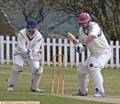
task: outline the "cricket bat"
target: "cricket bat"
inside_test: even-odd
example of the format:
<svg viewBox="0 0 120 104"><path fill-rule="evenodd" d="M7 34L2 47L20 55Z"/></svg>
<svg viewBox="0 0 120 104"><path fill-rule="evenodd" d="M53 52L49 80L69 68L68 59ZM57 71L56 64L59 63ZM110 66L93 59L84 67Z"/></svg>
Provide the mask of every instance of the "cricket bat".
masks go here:
<svg viewBox="0 0 120 104"><path fill-rule="evenodd" d="M68 32L68 36L67 36L69 40L73 42L74 43L78 43L79 42L77 38L76 40L76 38L72 33Z"/></svg>

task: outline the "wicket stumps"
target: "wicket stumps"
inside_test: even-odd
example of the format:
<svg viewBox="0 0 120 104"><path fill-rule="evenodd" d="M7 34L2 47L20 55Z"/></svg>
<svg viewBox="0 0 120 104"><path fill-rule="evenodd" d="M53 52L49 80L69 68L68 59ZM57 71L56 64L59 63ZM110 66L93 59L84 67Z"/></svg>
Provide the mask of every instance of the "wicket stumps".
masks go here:
<svg viewBox="0 0 120 104"><path fill-rule="evenodd" d="M61 95L64 95L64 55L56 55L54 56L53 57L52 72L52 82L51 93L54 94L60 94L61 92ZM56 81L56 77L57 75L57 79ZM56 61L57 59L57 63ZM56 66L56 70L55 68Z"/></svg>

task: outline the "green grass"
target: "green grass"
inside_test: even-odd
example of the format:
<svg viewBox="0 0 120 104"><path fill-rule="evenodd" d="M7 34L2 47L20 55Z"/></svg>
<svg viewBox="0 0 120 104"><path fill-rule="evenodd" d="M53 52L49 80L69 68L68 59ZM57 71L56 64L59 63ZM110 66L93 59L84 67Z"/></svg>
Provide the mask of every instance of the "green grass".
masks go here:
<svg viewBox="0 0 120 104"><path fill-rule="evenodd" d="M7 88L7 84L6 80L9 76L10 71L11 67L10 65L0 65L0 101L36 101L40 101L41 103L42 104L106 104L108 103L94 102L87 101L76 99L66 98L58 96L53 96L51 93L51 84L52 74L51 67L44 67L44 71L42 79L40 84L40 88L45 90L45 92L44 94L32 93L29 91L30 79L30 72L28 68L29 67L24 67L24 71L23 71L21 79L18 82L16 88L16 92L10 93L9 94L6 90ZM116 69L105 69L102 71L104 78L104 83L105 89L107 96L120 96L120 82L119 84L120 76L120 70ZM69 67L65 68L65 95L69 95L69 96L74 92L76 91L77 85L76 69L75 67L71 68L72 67ZM94 90L93 83L90 79L89 90L89 94L92 95L95 93Z"/></svg>

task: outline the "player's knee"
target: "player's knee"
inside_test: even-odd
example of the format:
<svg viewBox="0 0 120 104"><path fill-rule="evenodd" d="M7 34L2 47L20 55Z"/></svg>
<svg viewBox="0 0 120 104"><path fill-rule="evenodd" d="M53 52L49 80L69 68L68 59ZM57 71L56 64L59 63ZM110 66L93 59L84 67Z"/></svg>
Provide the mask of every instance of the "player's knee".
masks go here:
<svg viewBox="0 0 120 104"><path fill-rule="evenodd" d="M88 66L89 71L101 70L100 69L100 67L98 63L89 63Z"/></svg>
<svg viewBox="0 0 120 104"><path fill-rule="evenodd" d="M88 67L89 71L92 71L100 69L100 67L99 63L98 63L96 58L95 57L91 57L88 62Z"/></svg>
<svg viewBox="0 0 120 104"><path fill-rule="evenodd" d="M77 69L78 74L79 73L86 74L88 73L88 69L87 66L79 63L79 64L76 65Z"/></svg>
<svg viewBox="0 0 120 104"><path fill-rule="evenodd" d="M34 70L38 70L40 68L40 64L37 62L35 62L32 66L31 68Z"/></svg>
<svg viewBox="0 0 120 104"><path fill-rule="evenodd" d="M16 72L22 72L22 66L15 64L12 66L12 70Z"/></svg>
<svg viewBox="0 0 120 104"><path fill-rule="evenodd" d="M37 75L42 75L43 73L43 67L41 66L40 68L36 69L35 69L34 73Z"/></svg>
<svg viewBox="0 0 120 104"><path fill-rule="evenodd" d="M79 77L80 78L88 78L89 76L90 75L86 73L82 73L78 72L77 74Z"/></svg>

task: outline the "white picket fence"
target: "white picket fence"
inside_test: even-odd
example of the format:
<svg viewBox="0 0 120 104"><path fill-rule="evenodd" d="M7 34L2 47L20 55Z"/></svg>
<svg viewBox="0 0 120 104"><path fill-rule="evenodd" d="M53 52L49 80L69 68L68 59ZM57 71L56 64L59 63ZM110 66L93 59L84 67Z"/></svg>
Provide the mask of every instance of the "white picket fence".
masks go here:
<svg viewBox="0 0 120 104"><path fill-rule="evenodd" d="M75 63L81 62L82 64L89 55L89 51L85 52L84 52L81 54L80 55L76 53L74 48L74 44L66 39L59 39L51 38L53 39L48 38L46 39L44 39L43 46L42 45L43 58L43 62L44 66L45 64L47 65L51 65L53 61L53 56L56 55L64 55L64 65L67 66L73 66L77 64ZM16 37L14 36L11 37L7 36L0 36L0 63L3 64L7 64L14 63L14 50L17 40L16 42ZM120 66L120 50L119 41L116 41L113 45L113 41L110 41L110 44L112 48L113 56L106 66L107 67L113 67L111 68L115 67L119 68Z"/></svg>

